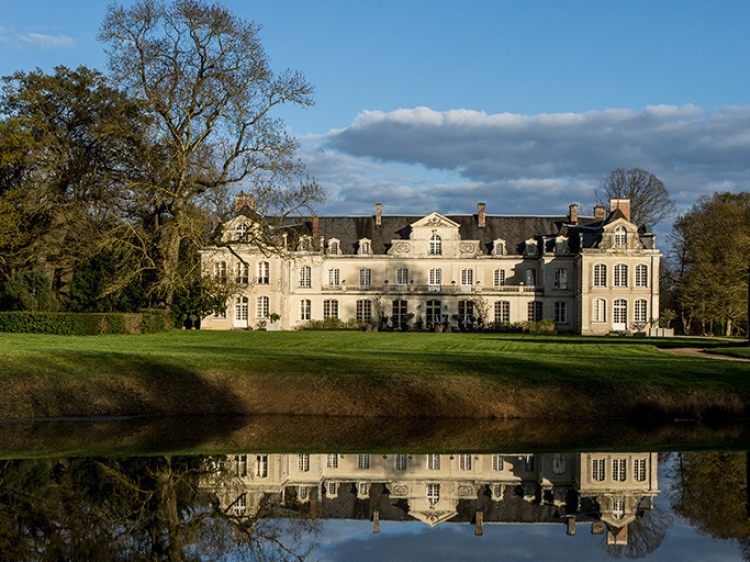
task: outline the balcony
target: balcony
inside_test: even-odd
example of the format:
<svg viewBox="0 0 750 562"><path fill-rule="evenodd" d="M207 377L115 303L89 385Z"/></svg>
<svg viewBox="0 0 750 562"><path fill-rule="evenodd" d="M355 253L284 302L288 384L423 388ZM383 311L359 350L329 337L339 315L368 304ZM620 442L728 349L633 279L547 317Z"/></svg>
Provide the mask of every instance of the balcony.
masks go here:
<svg viewBox="0 0 750 562"><path fill-rule="evenodd" d="M337 285L325 284L321 287L323 292L349 292L387 294L407 294L411 293L418 294L471 294L502 295L543 292L543 287L539 286L515 285L491 286L484 286L479 283L471 286L455 284L418 284L414 283L404 284L391 284L387 283L366 285L348 285L343 282Z"/></svg>

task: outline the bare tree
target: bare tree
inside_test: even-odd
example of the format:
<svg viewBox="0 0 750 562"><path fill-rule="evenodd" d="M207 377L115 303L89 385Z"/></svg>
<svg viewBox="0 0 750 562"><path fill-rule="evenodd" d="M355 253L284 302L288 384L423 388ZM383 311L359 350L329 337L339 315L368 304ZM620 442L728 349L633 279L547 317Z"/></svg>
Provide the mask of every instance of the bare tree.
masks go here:
<svg viewBox="0 0 750 562"><path fill-rule="evenodd" d="M254 183L259 213L271 207L276 214L308 206L322 199L322 193L315 183L298 181L304 170L302 163L295 157L296 141L287 135L282 122L270 115L275 106L292 104L304 107L312 105L312 88L299 72L287 71L275 76L258 37L259 26L238 18L219 5L209 5L197 0L177 0L170 4L152 0L140 0L127 9L116 5L109 7L99 37L106 44L111 74L116 83L142 102L154 123L153 136L155 144L150 169L138 189L144 194L143 204L152 212L158 250L155 262L165 300L169 305L178 277L178 266L181 242L197 234L191 224L190 209L236 184Z"/></svg>
<svg viewBox="0 0 750 562"><path fill-rule="evenodd" d="M652 226L671 215L674 210L674 205L662 181L648 171L638 168L626 170L620 168L613 171L605 178L601 180L599 189L596 193L597 203L603 203L612 198L621 198L630 199L630 217L632 222L638 225L647 225Z"/></svg>

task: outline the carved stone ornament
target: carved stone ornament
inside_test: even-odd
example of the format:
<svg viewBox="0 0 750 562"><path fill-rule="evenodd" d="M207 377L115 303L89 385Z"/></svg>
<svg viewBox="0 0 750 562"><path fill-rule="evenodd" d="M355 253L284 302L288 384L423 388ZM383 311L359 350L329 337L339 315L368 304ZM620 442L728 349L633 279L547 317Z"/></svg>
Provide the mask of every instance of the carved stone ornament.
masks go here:
<svg viewBox="0 0 750 562"><path fill-rule="evenodd" d="M407 495L409 490L407 486L403 484L397 484L393 486L392 487L391 492L393 496L405 496Z"/></svg>
<svg viewBox="0 0 750 562"><path fill-rule="evenodd" d="M469 497L474 495L474 491L473 487L465 485L461 485L460 487L459 485L458 492L459 496L464 497Z"/></svg>
<svg viewBox="0 0 750 562"><path fill-rule="evenodd" d="M407 243L400 242L402 243L398 243L394 244L393 249L394 253L399 254L405 254L410 252L410 245Z"/></svg>
<svg viewBox="0 0 750 562"><path fill-rule="evenodd" d="M476 245L472 242L462 242L459 247L460 252L463 254L472 254L476 253Z"/></svg>
<svg viewBox="0 0 750 562"><path fill-rule="evenodd" d="M433 217L429 219L424 223L427 226L447 226L446 223L439 218L437 217Z"/></svg>

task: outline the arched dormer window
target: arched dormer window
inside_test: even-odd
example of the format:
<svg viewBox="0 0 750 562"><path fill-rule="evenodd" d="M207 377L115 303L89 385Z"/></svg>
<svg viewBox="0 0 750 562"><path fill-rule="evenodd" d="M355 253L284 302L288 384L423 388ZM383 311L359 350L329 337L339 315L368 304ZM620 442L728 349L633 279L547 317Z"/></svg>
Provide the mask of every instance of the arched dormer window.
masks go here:
<svg viewBox="0 0 750 562"><path fill-rule="evenodd" d="M441 237L437 234L433 234L430 238L429 243L429 255L442 255L442 241Z"/></svg>
<svg viewBox="0 0 750 562"><path fill-rule="evenodd" d="M614 235L614 242L615 246L620 247L627 247L627 231L624 226L619 226L615 228Z"/></svg>
<svg viewBox="0 0 750 562"><path fill-rule="evenodd" d="M240 240L244 239L247 235L248 229L246 224L244 223L239 223L235 228L235 236L234 236L236 240Z"/></svg>
<svg viewBox="0 0 750 562"><path fill-rule="evenodd" d="M359 254L362 255L369 255L372 253L371 248L371 243L369 239L361 239L359 242Z"/></svg>
<svg viewBox="0 0 750 562"><path fill-rule="evenodd" d="M333 239L329 241L328 248L328 254L331 255L338 255L340 246L339 242L337 239Z"/></svg>

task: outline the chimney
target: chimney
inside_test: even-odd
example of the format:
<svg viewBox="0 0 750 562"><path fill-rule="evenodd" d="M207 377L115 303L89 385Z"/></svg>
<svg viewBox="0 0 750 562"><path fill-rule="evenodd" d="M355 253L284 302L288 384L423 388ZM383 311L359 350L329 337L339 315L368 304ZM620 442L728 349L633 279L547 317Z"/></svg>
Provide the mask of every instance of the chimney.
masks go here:
<svg viewBox="0 0 750 562"><path fill-rule="evenodd" d="M625 217L626 220L630 221L630 199L610 199L610 210L613 211L618 208L619 208Z"/></svg>
<svg viewBox="0 0 750 562"><path fill-rule="evenodd" d="M594 210L595 218L598 220L604 220L606 217L606 207L603 205L595 205Z"/></svg>
<svg viewBox="0 0 750 562"><path fill-rule="evenodd" d="M380 203L376 203L376 207L375 224L377 226L381 226L382 220L382 204Z"/></svg>
<svg viewBox="0 0 750 562"><path fill-rule="evenodd" d="M483 511L475 511L475 536L483 536Z"/></svg>
<svg viewBox="0 0 750 562"><path fill-rule="evenodd" d="M315 238L319 236L319 218L317 215L312 217L312 234L313 238Z"/></svg>
<svg viewBox="0 0 750 562"><path fill-rule="evenodd" d="M483 228L486 226L485 213L485 203L478 203L478 226Z"/></svg>
<svg viewBox="0 0 750 562"><path fill-rule="evenodd" d="M253 194L247 194L241 191L235 195L235 210L237 214L246 206L253 210L256 210L255 202Z"/></svg>
<svg viewBox="0 0 750 562"><path fill-rule="evenodd" d="M569 219L571 224L577 224L578 222L578 205L576 204L571 204L569 207Z"/></svg>

